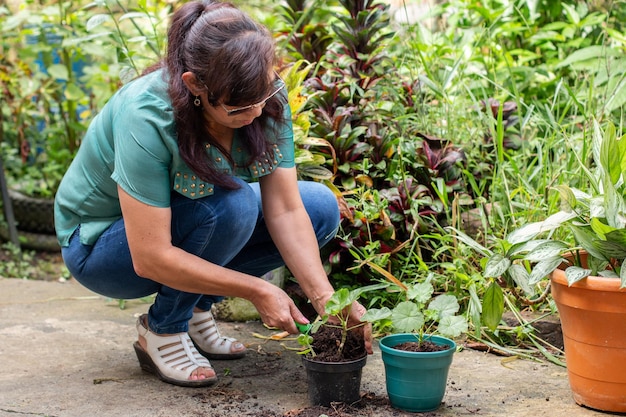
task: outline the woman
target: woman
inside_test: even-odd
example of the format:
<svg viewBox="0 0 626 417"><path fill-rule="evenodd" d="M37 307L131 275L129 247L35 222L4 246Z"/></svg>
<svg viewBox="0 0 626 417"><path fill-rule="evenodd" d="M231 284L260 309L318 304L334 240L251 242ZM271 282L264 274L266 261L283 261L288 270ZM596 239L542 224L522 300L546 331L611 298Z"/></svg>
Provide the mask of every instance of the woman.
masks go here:
<svg viewBox="0 0 626 417"><path fill-rule="evenodd" d="M271 270L286 264L320 315L333 291L320 261L319 248L334 237L339 221L337 202L326 187L317 183L297 181L291 124L284 83L273 70L276 55L270 33L232 5L220 2L188 2L175 12L168 34L167 59L118 91L91 123L76 157L65 176L56 197L55 213L57 233L65 263L73 276L87 288L111 298L130 299L156 293L155 303L137 322L138 341L133 345L142 368L155 374L164 381L181 386L205 386L217 380L208 358L242 358L247 348L235 340L221 335L210 312L212 305L226 295L248 299L255 305L264 323L297 334L295 324L308 322L285 292L258 277ZM356 302L350 313L354 324L366 310ZM371 337L367 326L366 348L371 354Z"/></svg>

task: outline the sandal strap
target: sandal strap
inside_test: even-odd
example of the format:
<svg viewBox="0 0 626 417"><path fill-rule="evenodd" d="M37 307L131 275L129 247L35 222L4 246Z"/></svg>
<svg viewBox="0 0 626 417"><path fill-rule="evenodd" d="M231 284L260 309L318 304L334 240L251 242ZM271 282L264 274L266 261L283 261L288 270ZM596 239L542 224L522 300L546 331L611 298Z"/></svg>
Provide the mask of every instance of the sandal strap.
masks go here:
<svg viewBox="0 0 626 417"><path fill-rule="evenodd" d="M192 318L189 322L189 335L201 352L214 358L221 357L240 357L244 355L246 351L234 352L230 352L233 344L239 343L235 338L222 336L219 331L216 321L210 310L209 311L194 312Z"/></svg>
<svg viewBox="0 0 626 417"><path fill-rule="evenodd" d="M158 369L159 373L169 379L182 382L187 382L192 372L199 368L212 368L210 361L200 354L195 347L192 341L187 333L180 333L169 336L158 336L145 327L140 316L137 322L137 330L140 336L144 337L146 341L146 351L153 363Z"/></svg>

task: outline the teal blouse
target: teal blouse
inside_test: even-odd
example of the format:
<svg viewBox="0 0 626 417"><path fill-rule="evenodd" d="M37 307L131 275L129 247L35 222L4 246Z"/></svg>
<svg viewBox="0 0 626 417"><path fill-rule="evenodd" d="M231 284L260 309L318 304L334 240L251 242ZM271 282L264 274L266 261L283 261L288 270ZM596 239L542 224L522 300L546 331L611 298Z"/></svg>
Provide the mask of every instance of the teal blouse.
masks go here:
<svg viewBox="0 0 626 417"><path fill-rule="evenodd" d="M179 156L173 110L167 91L167 83L163 76L163 71L159 70L137 79L124 86L114 95L90 124L77 154L61 183L55 198L55 227L60 246L67 246L74 231L80 225L80 241L84 244L93 244L105 229L122 216L117 191L118 185L131 196L148 205L163 208L169 207L172 190L192 199L210 196L213 192L213 184L201 181ZM247 166L248 155L242 143L245 139L239 129L235 132L231 157L234 161L234 166L214 147L207 145L206 150L218 169L249 182L271 173L278 167L295 167L293 135L290 108L285 104L285 124L270 123L267 129L267 135L274 147L260 159ZM286 103L286 92L282 96Z"/></svg>

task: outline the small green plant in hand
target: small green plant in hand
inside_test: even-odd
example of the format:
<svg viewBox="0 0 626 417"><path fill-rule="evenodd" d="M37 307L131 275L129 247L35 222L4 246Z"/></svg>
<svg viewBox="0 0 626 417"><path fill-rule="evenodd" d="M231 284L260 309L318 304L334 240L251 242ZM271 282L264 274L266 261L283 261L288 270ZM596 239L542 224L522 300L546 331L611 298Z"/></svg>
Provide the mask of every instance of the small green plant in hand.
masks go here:
<svg viewBox="0 0 626 417"><path fill-rule="evenodd" d="M296 326L300 332L297 338L297 343L303 348L297 352L298 354L305 355L309 354L311 357L315 357L316 354L312 347L313 339L310 333L312 332L316 332L322 324L322 322L318 320L312 324L302 325L296 322Z"/></svg>
<svg viewBox="0 0 626 417"><path fill-rule="evenodd" d="M315 334L321 326L341 329L341 336L339 342L337 351L339 356L342 354L347 338L349 332L357 328L366 325L365 320L355 325L351 325L349 320L351 311L353 305L359 298L361 294L367 291L372 291L385 288L388 284L376 284L349 290L346 288L342 288L334 292L325 305L325 315L318 320L314 321L311 325L310 330L302 332L298 337L297 342L304 348L298 353L303 354L309 354L314 358L316 354L312 348L313 336L310 334Z"/></svg>

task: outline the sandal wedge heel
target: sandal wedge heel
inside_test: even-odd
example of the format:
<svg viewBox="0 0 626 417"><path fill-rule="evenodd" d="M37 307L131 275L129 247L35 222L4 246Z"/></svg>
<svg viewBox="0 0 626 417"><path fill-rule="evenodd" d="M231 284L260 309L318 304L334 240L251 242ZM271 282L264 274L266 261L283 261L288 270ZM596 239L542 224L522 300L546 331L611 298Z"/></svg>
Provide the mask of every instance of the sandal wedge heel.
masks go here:
<svg viewBox="0 0 626 417"><path fill-rule="evenodd" d="M217 376L195 380L188 379L197 368L212 368L209 361L197 351L187 333L181 333L169 336L158 336L148 330L144 325L145 315L141 315L137 323L137 329L140 336L145 338L147 346L146 350L136 341L133 346L142 370L154 374L162 381L175 385L185 387L204 387L214 384L217 380Z"/></svg>

